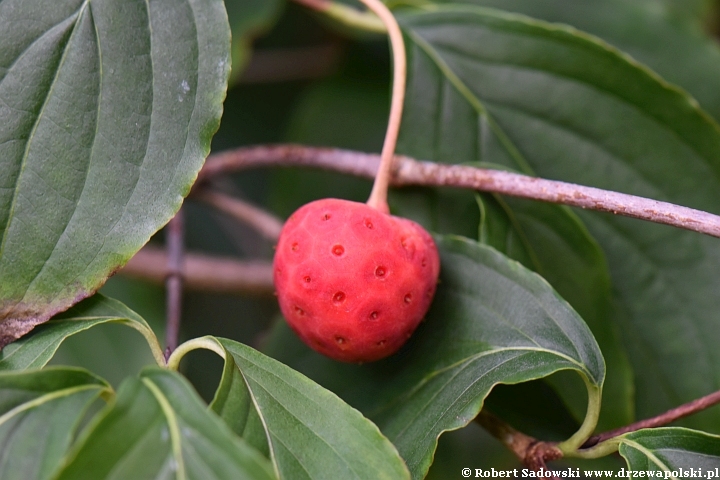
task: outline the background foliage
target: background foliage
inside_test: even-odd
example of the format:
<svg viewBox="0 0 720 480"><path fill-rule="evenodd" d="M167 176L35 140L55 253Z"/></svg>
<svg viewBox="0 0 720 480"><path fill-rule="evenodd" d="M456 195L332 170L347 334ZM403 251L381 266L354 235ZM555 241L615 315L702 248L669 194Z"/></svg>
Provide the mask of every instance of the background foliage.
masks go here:
<svg viewBox="0 0 720 480"><path fill-rule="evenodd" d="M720 244L716 239L618 217L464 191L409 187L391 192L392 212L415 219L437 234L443 261L442 285L426 322L399 355L372 365L343 365L323 358L301 345L281 320L274 298L187 292L183 302L183 340L201 337L206 350L191 353L179 373L150 366L163 353L152 333L163 339L164 293L159 287L117 275L101 291L2 351L0 366L0 478L146 477L158 478L294 478L457 478L461 468L514 468L517 461L471 421L484 405L523 432L545 440L566 440L582 425L592 395L603 395L599 432L651 416L720 388L719 318ZM53 2L53 8L7 0L0 3L0 194L0 317L42 321L92 292L176 212L211 144L214 150L283 141L379 152L387 119L390 73L386 38L356 30L280 0L227 0L227 21L220 1L130 2L122 9L113 0ZM436 162L481 164L665 200L719 214L720 200L720 50L712 37L718 19L718 4L700 0L462 0L429 2L393 2L409 51L408 98L398 151ZM637 432L621 438L618 456L576 465L658 470L720 465L720 409L713 408L678 423L679 427ZM284 217L309 200L329 196L365 201L371 187L367 181L331 173L288 168L251 171L218 181L216 186ZM272 259L272 244L252 230L190 199L185 204L188 249L251 259ZM233 65L220 128L215 137L230 55ZM232 29L232 47L227 51L227 25Z"/></svg>

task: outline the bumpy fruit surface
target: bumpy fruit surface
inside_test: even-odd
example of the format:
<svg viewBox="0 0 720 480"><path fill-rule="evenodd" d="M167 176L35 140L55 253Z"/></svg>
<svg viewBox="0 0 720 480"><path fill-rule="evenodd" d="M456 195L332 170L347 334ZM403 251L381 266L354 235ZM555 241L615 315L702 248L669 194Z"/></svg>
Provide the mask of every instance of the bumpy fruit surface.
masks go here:
<svg viewBox="0 0 720 480"><path fill-rule="evenodd" d="M274 279L281 310L292 329L313 349L333 359L349 362L364 362L378 360L395 352L405 343L427 312L435 292L439 270L438 251L430 235L419 225L409 220L384 214L366 204L335 199L324 199L304 205L288 219L281 233L274 258Z"/></svg>

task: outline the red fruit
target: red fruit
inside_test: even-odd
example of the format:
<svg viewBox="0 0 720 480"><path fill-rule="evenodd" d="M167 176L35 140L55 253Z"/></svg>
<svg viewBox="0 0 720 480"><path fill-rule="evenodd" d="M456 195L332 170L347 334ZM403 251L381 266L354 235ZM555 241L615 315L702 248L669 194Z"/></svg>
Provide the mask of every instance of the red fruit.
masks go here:
<svg viewBox="0 0 720 480"><path fill-rule="evenodd" d="M408 339L428 310L435 291L439 270L439 256L432 238L421 226L409 220L385 214L365 204L335 199L324 199L304 205L290 217L282 229L274 260L274 279L281 310L289 324L305 343L318 352L337 360L349 362L365 362L381 359L397 351Z"/></svg>

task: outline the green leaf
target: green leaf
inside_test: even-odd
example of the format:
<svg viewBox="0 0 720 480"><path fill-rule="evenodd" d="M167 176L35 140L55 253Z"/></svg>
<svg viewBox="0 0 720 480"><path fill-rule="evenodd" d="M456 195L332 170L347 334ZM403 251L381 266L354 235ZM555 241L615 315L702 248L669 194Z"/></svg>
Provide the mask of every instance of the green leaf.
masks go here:
<svg viewBox="0 0 720 480"><path fill-rule="evenodd" d="M483 212L483 220L480 228L482 241L490 245L543 276L564 299L568 301L587 323L599 345L605 359L607 372L603 390L603 400L598 429L602 431L612 429L631 423L634 419L634 391L632 373L628 358L612 321L612 299L609 272L604 254L581 221L569 208L560 206L511 198L484 195L480 201ZM554 382L560 394L571 408L576 418L582 419L585 409L585 399L560 376Z"/></svg>
<svg viewBox="0 0 720 480"><path fill-rule="evenodd" d="M143 318L118 301L98 294L92 297L83 301L35 329L32 333L8 346L0 352L0 371L7 370L18 370L42 367L48 363L64 340L68 337L89 329L97 325L108 323L119 323L138 330L147 340L158 362L164 364L163 352L152 330Z"/></svg>
<svg viewBox="0 0 720 480"><path fill-rule="evenodd" d="M402 16L408 44L410 79L401 141L402 153L424 159L452 162L483 161L499 163L544 176L673 202L717 213L720 202L720 129L691 98L602 42L569 28L471 6L445 6L431 12ZM629 354L635 375L636 415L646 418L720 388L720 353L712 341L720 336L720 296L720 244L717 239L610 215L581 212L581 217L606 253L618 309L612 317ZM706 411L685 421L690 425L720 430L720 411Z"/></svg>
<svg viewBox="0 0 720 480"><path fill-rule="evenodd" d="M702 30L700 18L706 11L707 3L703 0L638 0L634 1L616 0L451 0L446 3L463 3L495 8L520 13L551 22L564 23L601 38L654 70L669 81L675 83L690 92L716 119L720 119L720 90L717 83L720 78L720 49L715 41Z"/></svg>
<svg viewBox="0 0 720 480"><path fill-rule="evenodd" d="M519 383L568 369L578 371L593 387L600 388L604 378L604 363L597 345L587 327L569 305L559 297L544 280L489 248L458 238L442 238L439 243L442 267L440 286L427 320L433 331L419 340L419 344L413 353L412 370L401 372L393 382L395 394L372 415L383 431L398 448L416 477L420 477L427 471L439 435L444 431L463 427L476 416L491 388L498 383Z"/></svg>
<svg viewBox="0 0 720 480"><path fill-rule="evenodd" d="M232 32L232 62L231 83L235 83L238 79L249 59L251 51L250 45L253 37L269 29L276 21L284 4L284 0L225 0L229 22Z"/></svg>
<svg viewBox="0 0 720 480"><path fill-rule="evenodd" d="M105 410L88 430L70 456L66 465L58 476L58 480L95 478L192 479L204 480L219 479L274 479L270 464L261 454L234 435L215 414L207 410L201 400L186 380L175 372L153 367L144 370L138 378L129 378L120 386L116 402Z"/></svg>
<svg viewBox="0 0 720 480"><path fill-rule="evenodd" d="M252 444L268 453L281 479L332 479L336 478L399 479L409 477L407 469L393 446L372 423L333 394L290 368L246 346L228 339L216 339L225 352L226 364L221 382L211 407L239 434L243 435Z"/></svg>
<svg viewBox="0 0 720 480"><path fill-rule="evenodd" d="M60 0L49 3L42 0L7 0L0 5L0 157L0 278L13 280L0 282L0 348L98 289L109 275L125 263L179 208L209 151L210 140L219 124L229 67L229 30L222 0L147 1L95 0Z"/></svg>
<svg viewBox="0 0 720 480"><path fill-rule="evenodd" d="M0 372L0 477L7 480L48 479L58 467L71 444L79 425L91 403L103 393L109 391L109 386L102 380L86 371L68 368L52 368L44 370L27 372Z"/></svg>
<svg viewBox="0 0 720 480"><path fill-rule="evenodd" d="M414 478L422 478L430 466L438 438L443 432L464 427L474 419L491 389L498 383L519 383L543 377L562 370L574 370L586 379L594 403L581 436L587 435L594 426L593 416L604 377L604 363L598 347L587 326L565 301L561 299L543 279L489 247L459 237L438 237L442 266L437 293L426 319L403 349L389 359L362 366L341 364L322 357L288 340L289 331L269 345L270 351L282 361L315 377L318 382L331 389L371 418L394 444L408 465Z"/></svg>
<svg viewBox="0 0 720 480"><path fill-rule="evenodd" d="M657 428L640 430L623 436L620 440L619 452L626 460L629 468L633 470L668 472L664 478L676 479L693 475L702 478L711 478L705 475L714 474L717 479L720 463L720 437L702 432L681 428Z"/></svg>

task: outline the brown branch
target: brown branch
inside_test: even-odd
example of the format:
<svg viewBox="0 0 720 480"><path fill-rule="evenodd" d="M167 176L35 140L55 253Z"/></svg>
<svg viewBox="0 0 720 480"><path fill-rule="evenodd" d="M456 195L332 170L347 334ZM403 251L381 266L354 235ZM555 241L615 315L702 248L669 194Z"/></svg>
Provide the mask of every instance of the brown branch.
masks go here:
<svg viewBox="0 0 720 480"><path fill-rule="evenodd" d="M503 443L524 465L535 470L541 470L546 469L546 462L562 458L562 452L551 442L543 442L516 430L512 427L497 417L483 410L478 415L475 420L479 424L492 435ZM548 478L557 478L555 477L545 477Z"/></svg>
<svg viewBox="0 0 720 480"><path fill-rule="evenodd" d="M229 257L216 257L199 254L185 253L182 272L184 280L184 284L187 289L220 293L232 293L272 295L274 291L272 267L270 263L261 261L245 262ZM146 246L135 255L119 273L126 276L145 280L158 284L162 284L167 274L167 255L165 251L156 247Z"/></svg>
<svg viewBox="0 0 720 480"><path fill-rule="evenodd" d="M204 188L194 192L192 198L207 204L231 216L237 220L250 226L269 240L277 240L284 223L278 218L271 214L259 208L249 204L241 200L219 192Z"/></svg>
<svg viewBox="0 0 720 480"><path fill-rule="evenodd" d="M166 360L178 345L182 298L184 238L184 218L182 208L169 222L166 229L167 261L167 270L165 282L166 292Z"/></svg>
<svg viewBox="0 0 720 480"><path fill-rule="evenodd" d="M380 155L338 149L311 147L300 145L286 144L280 145L256 146L223 151L210 156L201 170L196 183L196 188L205 181L218 175L255 168L274 166L293 166L322 168L356 176L374 179L379 165ZM398 158L404 158L396 156L396 166Z"/></svg>
<svg viewBox="0 0 720 480"><path fill-rule="evenodd" d="M396 156L390 185L400 186L407 185L448 186L496 193L610 213L667 225L720 237L720 216L673 204L616 192L496 170L484 169L460 165L448 165L415 160L408 157ZM252 147L226 151L211 156L200 173L199 183L217 174L264 166L302 166L323 168L362 177L374 178L379 164L379 155L344 150L293 145L277 145Z"/></svg>
<svg viewBox="0 0 720 480"><path fill-rule="evenodd" d="M599 434L588 439L581 448L590 448L600 443L618 436L631 432L646 428L653 428L663 426L682 418L698 412L720 403L720 390L708 395L692 401L667 411L657 416L630 424L620 428Z"/></svg>

